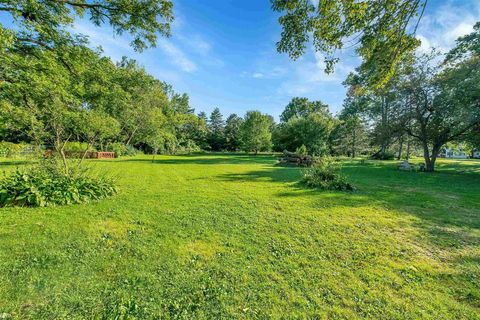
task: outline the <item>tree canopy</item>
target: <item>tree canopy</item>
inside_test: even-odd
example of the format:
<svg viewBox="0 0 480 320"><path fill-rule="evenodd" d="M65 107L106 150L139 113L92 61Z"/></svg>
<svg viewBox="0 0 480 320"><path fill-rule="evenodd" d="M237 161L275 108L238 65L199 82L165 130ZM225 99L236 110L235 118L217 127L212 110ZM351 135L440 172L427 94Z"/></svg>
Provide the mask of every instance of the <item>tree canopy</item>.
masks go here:
<svg viewBox="0 0 480 320"><path fill-rule="evenodd" d="M288 122L288 120L294 117L304 117L311 113L320 112L328 112L328 106L320 101L310 101L306 98L302 97L294 97L288 104L280 116L280 120L283 122Z"/></svg>
<svg viewBox="0 0 480 320"><path fill-rule="evenodd" d="M0 28L0 35L3 43L8 36L12 37L18 46L39 46L51 50L60 49L59 46L81 42L81 38L71 37L67 27L72 25L76 18L88 18L96 27L106 24L112 27L117 34L127 33L132 36L132 46L137 50L142 50L149 46L155 46L158 35L170 36L170 25L173 20L173 4L171 0L133 0L129 1L119 0L54 0L50 1L40 0L4 0L0 5L0 11L8 12L11 16L18 29L7 32L4 28Z"/></svg>
<svg viewBox="0 0 480 320"><path fill-rule="evenodd" d="M332 72L335 64L338 60L337 50L345 48L354 48L364 61L363 67L368 69L369 74L368 83L371 88L379 88L384 86L393 75L396 68L406 54L410 52L419 45L419 41L414 36L418 23L424 12L428 0L379 0L353 1L349 0L327 1L320 0L317 7L309 0L271 0L273 10L283 14L278 20L282 28L281 38L277 45L278 52L288 53L291 58L296 59L305 53L311 40L315 50L323 54L325 58L326 72Z"/></svg>
<svg viewBox="0 0 480 320"><path fill-rule="evenodd" d="M272 146L271 137L272 139L271 128L273 124L273 118L258 111L248 111L245 116L240 128L240 135L242 143L242 149L245 151L252 151L256 153L260 151L269 151Z"/></svg>

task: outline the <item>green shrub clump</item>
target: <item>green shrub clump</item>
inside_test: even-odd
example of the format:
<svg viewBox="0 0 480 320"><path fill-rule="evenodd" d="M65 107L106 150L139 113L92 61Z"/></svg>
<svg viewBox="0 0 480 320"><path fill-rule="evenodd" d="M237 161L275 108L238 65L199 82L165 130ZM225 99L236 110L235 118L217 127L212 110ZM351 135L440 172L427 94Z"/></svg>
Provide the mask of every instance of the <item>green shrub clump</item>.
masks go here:
<svg viewBox="0 0 480 320"><path fill-rule="evenodd" d="M17 156L18 155L27 148L27 145L22 143L20 144L16 144L11 142L1 141L0 142L0 156L3 156L8 158Z"/></svg>
<svg viewBox="0 0 480 320"><path fill-rule="evenodd" d="M56 205L67 205L71 204L84 203L108 197L117 193L117 189L112 179L105 177L93 177L88 175L86 171L67 174L63 173L59 167L41 165L29 170L17 170L12 174L0 180L0 207L11 206L34 207L42 207Z"/></svg>
<svg viewBox="0 0 480 320"><path fill-rule="evenodd" d="M316 188L328 190L354 191L355 187L350 183L348 182L346 178L339 173L339 164L335 162L332 158L325 157L317 159L313 166L304 170L304 175L302 181L305 185L311 188Z"/></svg>
<svg viewBox="0 0 480 320"><path fill-rule="evenodd" d="M122 156L132 156L136 155L138 151L132 146L123 144L124 143L116 142L112 142L114 143L109 143L106 147L106 151L113 152L115 152L115 156L117 157Z"/></svg>
<svg viewBox="0 0 480 320"><path fill-rule="evenodd" d="M301 146L296 149L295 153L299 155L306 156L304 155L308 155L308 151L305 145L303 143Z"/></svg>
<svg viewBox="0 0 480 320"><path fill-rule="evenodd" d="M68 152L83 152L86 150L90 151L94 151L94 148L90 147L89 147L88 143L82 142L72 141L70 141L66 143L64 149Z"/></svg>

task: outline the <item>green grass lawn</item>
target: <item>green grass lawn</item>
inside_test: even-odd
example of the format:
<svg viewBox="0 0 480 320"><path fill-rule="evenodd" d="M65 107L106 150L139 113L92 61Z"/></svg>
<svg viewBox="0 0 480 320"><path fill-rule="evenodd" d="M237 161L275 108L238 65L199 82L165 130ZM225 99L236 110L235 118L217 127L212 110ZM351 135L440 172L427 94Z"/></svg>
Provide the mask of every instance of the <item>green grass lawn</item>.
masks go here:
<svg viewBox="0 0 480 320"><path fill-rule="evenodd" d="M96 203L49 208L0 208L0 314L7 313L15 319L138 319L161 318L199 319L241 318L388 319L480 319L480 161L440 161L437 173L431 174L396 171L395 162L345 161L343 171L358 188L355 193L326 192L303 189L297 184L301 169L275 166L275 158L270 156L220 155L158 156L154 163L146 156L89 162L94 166L105 169L118 177L119 195ZM8 170L29 164L3 159L0 165Z"/></svg>

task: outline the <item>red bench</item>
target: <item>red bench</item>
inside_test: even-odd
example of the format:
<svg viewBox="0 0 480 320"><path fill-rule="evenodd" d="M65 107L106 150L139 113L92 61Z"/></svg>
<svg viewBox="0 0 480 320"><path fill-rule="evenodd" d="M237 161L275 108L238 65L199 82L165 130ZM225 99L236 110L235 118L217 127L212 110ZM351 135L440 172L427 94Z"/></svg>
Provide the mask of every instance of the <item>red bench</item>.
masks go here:
<svg viewBox="0 0 480 320"><path fill-rule="evenodd" d="M93 158L101 159L102 158L109 158L107 159L115 158L115 152L94 152L94 154Z"/></svg>
<svg viewBox="0 0 480 320"><path fill-rule="evenodd" d="M102 152L88 151L85 157L88 159L88 158L93 159L111 159L115 158L115 152ZM73 151L66 151L65 154L67 158L82 158L83 156L83 152ZM46 150L43 155L46 159L47 158L53 155L53 150Z"/></svg>

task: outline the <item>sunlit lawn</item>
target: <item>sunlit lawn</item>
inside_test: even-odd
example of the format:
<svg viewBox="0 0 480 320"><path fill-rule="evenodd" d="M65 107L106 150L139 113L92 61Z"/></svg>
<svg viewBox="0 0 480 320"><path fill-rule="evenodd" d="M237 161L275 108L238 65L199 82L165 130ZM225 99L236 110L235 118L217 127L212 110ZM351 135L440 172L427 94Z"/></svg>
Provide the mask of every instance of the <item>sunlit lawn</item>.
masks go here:
<svg viewBox="0 0 480 320"><path fill-rule="evenodd" d="M97 203L40 209L12 208L0 209L0 314L6 313L17 319L129 319L168 318L203 319L239 318L418 319L480 319L480 161L440 161L438 173L431 174L396 171L395 162L345 161L343 171L359 190L353 193L312 191L299 187L300 169L275 166L275 158L270 156L220 155L193 156L158 156L154 163L148 156L91 162L97 169L104 168L117 177L121 191L117 196ZM10 170L23 162L2 159L0 167Z"/></svg>

